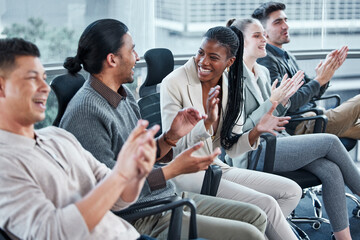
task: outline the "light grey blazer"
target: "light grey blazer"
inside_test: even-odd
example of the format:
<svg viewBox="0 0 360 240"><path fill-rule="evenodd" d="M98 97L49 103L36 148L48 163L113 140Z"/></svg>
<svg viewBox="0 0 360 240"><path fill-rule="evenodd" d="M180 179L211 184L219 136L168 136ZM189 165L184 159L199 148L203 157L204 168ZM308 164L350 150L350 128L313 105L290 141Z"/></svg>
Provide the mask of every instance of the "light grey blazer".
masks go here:
<svg viewBox="0 0 360 240"><path fill-rule="evenodd" d="M244 131L251 129L257 124L263 115L267 113L270 109L272 105L269 99L271 94L270 77L269 71L263 66L255 63L255 70L258 76L258 84L262 94L260 97L259 94L255 89L254 83L251 79L247 68L243 64L244 86L244 106L245 122L243 128ZM275 116L284 116L289 106L288 105L286 109L282 104L279 103L273 114ZM261 97L263 98L264 102L261 102Z"/></svg>
<svg viewBox="0 0 360 240"><path fill-rule="evenodd" d="M251 79L248 70L243 63L244 87L244 107L243 114L245 114L245 120L243 128L243 131L248 131L255 127L256 124L260 121L261 117L269 111L272 105L269 99L271 94L270 77L269 71L263 66L255 63L255 70L258 76L258 84L262 94L262 96L259 96L259 92L255 89L254 83ZM249 153L245 153L240 156L231 159L229 156L224 157L228 163L236 167L247 168L249 159ZM278 116L284 116L290 104L285 108L280 102L277 107L274 111L273 115ZM264 102L261 101L261 97L263 98Z"/></svg>

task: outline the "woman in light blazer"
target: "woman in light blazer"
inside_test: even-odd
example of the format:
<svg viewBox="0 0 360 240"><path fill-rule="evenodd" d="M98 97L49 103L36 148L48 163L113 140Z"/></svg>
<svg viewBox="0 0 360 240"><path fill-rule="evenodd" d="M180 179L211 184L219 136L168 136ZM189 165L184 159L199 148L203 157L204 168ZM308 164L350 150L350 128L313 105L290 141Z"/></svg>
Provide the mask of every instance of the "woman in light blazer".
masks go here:
<svg viewBox="0 0 360 240"><path fill-rule="evenodd" d="M210 29L206 33L196 57L191 57L185 65L175 70L162 81L160 94L161 100L161 111L163 128L165 129L171 124L175 111L191 106L195 108L202 114L207 114L207 118L196 125L190 133L178 142L174 150L175 155L199 141L205 141L204 147L194 153L200 155L212 152L217 147L226 145L228 154L235 156L257 148L259 134L264 132L284 129L282 125L287 122L285 118L279 118L272 116L272 111L276 108L276 103L252 130L242 134L242 125L232 123L241 122L238 103L231 106L231 102L238 100L228 96L228 89L238 89L230 86L229 88L228 83L240 83L232 79L242 75L242 68L238 70L239 63L242 59L242 44L234 31L239 31L224 27L217 27ZM222 167L223 173L217 196L224 198L251 203L258 206L266 212L268 219L266 235L269 239L297 239L284 218L296 207L301 196L301 190L296 183L288 179L266 173L230 167L217 159L214 163ZM202 179L205 171L199 173L183 175L176 179L176 186L181 190L200 192ZM230 124L231 130L223 133L224 128ZM224 70L230 66L229 81L228 75ZM235 96L231 91L230 95Z"/></svg>
<svg viewBox="0 0 360 240"><path fill-rule="evenodd" d="M276 159L274 169L276 171L292 171L301 167L317 176L322 182L322 188L324 205L330 220L336 239L351 239L346 205L345 192L345 184L356 194L360 194L360 174L349 155L336 136L327 134L317 134L294 136L290 136L283 130L278 136L276 148ZM267 112L270 107L272 102L276 101L281 102L273 113L278 116L283 116L291 103L288 101L290 96L301 86L301 82L295 81L294 87L286 88L282 86L276 88L277 80L270 89L270 76L268 70L264 67L256 63L257 58L266 57L266 34L260 22L255 19L244 19L242 20L230 20L228 24L237 28L243 33L244 39L243 69L244 75L244 109L243 113L245 120L243 130L246 131L254 127L258 122L260 117ZM232 158L234 165L241 165L241 161L245 158L251 162L251 158L247 159L247 153L240 157ZM262 152L260 156L259 162L263 161L264 156ZM297 72L297 76L303 76L303 72ZM339 153L335 153L334 148L340 151Z"/></svg>

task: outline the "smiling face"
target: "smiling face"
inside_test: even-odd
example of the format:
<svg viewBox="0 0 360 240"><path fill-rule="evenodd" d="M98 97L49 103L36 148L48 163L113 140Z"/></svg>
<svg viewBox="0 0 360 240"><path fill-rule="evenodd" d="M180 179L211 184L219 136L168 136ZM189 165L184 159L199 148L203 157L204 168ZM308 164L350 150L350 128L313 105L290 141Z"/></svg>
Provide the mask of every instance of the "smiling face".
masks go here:
<svg viewBox="0 0 360 240"><path fill-rule="evenodd" d="M206 38L204 38L200 47L195 57L195 62L197 67L197 71L198 77L202 83L208 83L213 86L217 84L221 77L225 69L233 64L235 57L229 57L227 48L214 40L210 40Z"/></svg>
<svg viewBox="0 0 360 240"><path fill-rule="evenodd" d="M17 124L24 127L32 125L37 122L42 121L45 117L46 103L50 89L46 81L46 76L45 71L41 63L39 58L31 56L21 56L16 57L14 69L4 76L0 76L0 100L2 112L8 119Z"/></svg>
<svg viewBox="0 0 360 240"><path fill-rule="evenodd" d="M265 29L268 43L269 43L280 48L282 48L282 44L285 44L290 42L290 38L289 33L288 31L289 27L287 23L287 17L284 11L283 10L279 10L271 13L270 13L266 22Z"/></svg>
<svg viewBox="0 0 360 240"><path fill-rule="evenodd" d="M136 62L140 60L138 55L135 50L135 45L131 36L130 33L126 33L123 37L123 44L117 53L118 63L118 79L120 79L122 83L132 83L134 80L134 70L136 63Z"/></svg>
<svg viewBox="0 0 360 240"><path fill-rule="evenodd" d="M258 58L261 58L266 56L266 41L265 32L260 22L253 22L255 23L251 23L245 28L244 33L244 58L251 58L255 60Z"/></svg>

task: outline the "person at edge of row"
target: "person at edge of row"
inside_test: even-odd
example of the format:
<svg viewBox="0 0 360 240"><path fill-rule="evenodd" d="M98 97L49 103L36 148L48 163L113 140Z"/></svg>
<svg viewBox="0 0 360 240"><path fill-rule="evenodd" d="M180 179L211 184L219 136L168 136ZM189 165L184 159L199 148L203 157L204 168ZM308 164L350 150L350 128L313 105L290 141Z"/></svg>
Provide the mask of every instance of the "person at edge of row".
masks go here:
<svg viewBox="0 0 360 240"><path fill-rule="evenodd" d="M283 45L290 42L289 27L287 21L288 19L284 11L286 6L282 3L274 2L268 2L263 4L253 12L252 17L260 20L266 32L267 46L266 45L267 55L263 58L259 58L257 62L269 69L272 84L277 79L286 74L291 78L299 69L295 57L283 49ZM288 114L293 114L299 111L304 111L317 106L315 99L322 96L329 85L329 83L335 72L343 63L347 57L348 47L345 46L341 48L333 51L326 56L325 60L320 62L315 69L316 77L312 79L305 74L303 86L290 98L291 102L291 106L288 110ZM360 139L360 95L355 96L333 109L325 110L324 114L328 117L326 132L334 134L340 137L346 137L354 139ZM313 132L315 121L303 121L289 124L288 130L296 134L305 134ZM316 115L312 111L303 115L307 116Z"/></svg>
<svg viewBox="0 0 360 240"><path fill-rule="evenodd" d="M133 68L139 59L134 47L134 43L126 25L116 20L110 19L104 19L93 22L86 28L80 38L76 56L67 58L64 65L70 73L76 73L83 67L91 76L71 100L61 121L60 126L73 133L87 150L91 152L97 159L104 162L110 169L117 165L116 156L140 117L139 108L132 93L124 84L133 82ZM266 226L266 215L261 209L251 204L228 200L187 192L182 192L180 196L192 198L197 206L197 225L199 237L211 239L263 239ZM215 157L219 154L219 150L207 156L198 157L190 155L204 144L200 142L178 156L168 165L161 168L156 168L150 173L139 197L138 202L144 202L170 196L175 194L175 185L170 179L178 175L206 169ZM189 108L179 111L168 131L157 138L158 154L158 159L165 155L177 141L181 137L191 130L196 123L203 118L195 109ZM147 234L160 239L166 239L171 212L168 212L164 215L160 214L140 219L133 223L136 229L143 234ZM186 238L188 234L189 220L189 212L185 211L184 221L182 227L182 238Z"/></svg>
<svg viewBox="0 0 360 240"><path fill-rule="evenodd" d="M346 206L345 184L356 194L360 194L360 173L350 156L337 137L331 134L315 134L291 136L283 131L277 134L276 157L274 168L275 172L281 172L292 171L302 168L316 175L322 181L322 194L324 205L330 221L334 233L337 239L351 239L349 228L348 213ZM243 63L244 77L244 109L245 121L243 129L245 131L252 128L258 122L260 117L267 112L271 105L272 100L282 102L288 98L287 80L283 80L281 86L276 89L276 80L270 90L270 78L268 70L264 67L256 63L257 58L266 56L266 39L264 30L260 22L256 19L234 20L231 26L237 27L244 34L244 59ZM263 163L265 154L261 153L259 162ZM234 165L236 165L238 159L233 159ZM250 159L249 162L253 163L254 159ZM281 112L274 112L274 114L281 114ZM258 164L262 166L258 170L262 169L263 164Z"/></svg>
<svg viewBox="0 0 360 240"><path fill-rule="evenodd" d="M271 108L261 119L252 130L242 133L242 104L242 87L238 84L242 84L242 60L243 48L242 37L238 36L241 32L235 28L215 27L208 30L204 36L196 56L189 59L187 63L170 73L162 82L160 89L160 94L162 125L165 129L168 128L179 110L188 107L193 107L203 114L207 114L207 118L199 122L189 134L179 140L174 150L175 155L200 140L205 141L205 146L194 153L200 156L208 155L221 145L233 158L247 151L255 149L258 143L260 134L264 132L283 131L282 124L286 123L289 118L285 117L276 117L272 115L277 103L272 104ZM246 202L256 205L266 212L268 220L267 228L265 233L267 238L272 240L291 239L297 239L286 220L286 218L298 204L302 192L300 187L292 180L275 175L262 172L231 167L216 158L215 164L220 165L223 173L217 196L223 198ZM195 184L194 180L203 178L203 172L176 177L176 185L184 190L197 192L200 188L200 184ZM224 70L229 67L229 74Z"/></svg>
<svg viewBox="0 0 360 240"><path fill-rule="evenodd" d="M112 170L101 164L87 151L80 144L73 135L61 129L54 127L48 127L38 130L34 130L34 124L44 119L47 99L50 91L43 66L40 61L40 53L36 45L19 38L0 39L0 106L1 110L0 119L0 228L12 239L150 239L142 236L129 223L113 214L110 210L120 210L125 208L137 199L146 177L151 170L155 161L156 145L153 137L159 129L159 125L146 132L147 121L140 120L124 145L122 150L117 156L117 163Z"/></svg>

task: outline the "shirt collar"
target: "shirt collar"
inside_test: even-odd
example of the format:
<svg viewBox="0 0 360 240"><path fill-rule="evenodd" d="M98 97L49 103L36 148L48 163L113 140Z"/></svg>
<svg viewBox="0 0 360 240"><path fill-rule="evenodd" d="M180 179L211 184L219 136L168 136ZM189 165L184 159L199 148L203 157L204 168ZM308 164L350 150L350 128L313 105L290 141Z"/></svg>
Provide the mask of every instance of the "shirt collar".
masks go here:
<svg viewBox="0 0 360 240"><path fill-rule="evenodd" d="M50 139L50 137L41 135L37 130L34 131L35 137L34 139L17 134L4 130L0 129L0 145L9 145L13 146L15 145L22 146L35 147L36 143L40 141L42 141Z"/></svg>
<svg viewBox="0 0 360 240"><path fill-rule="evenodd" d="M119 105L120 101L126 99L127 95L125 88L121 85L117 92L115 92L98 79L91 75L90 74L90 79L89 79L91 87L96 91L104 98L109 102L109 104L115 108Z"/></svg>
<svg viewBox="0 0 360 240"><path fill-rule="evenodd" d="M278 55L284 58L289 58L288 55L284 49L283 51L283 49L270 44L267 45L274 50Z"/></svg>

